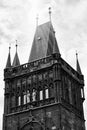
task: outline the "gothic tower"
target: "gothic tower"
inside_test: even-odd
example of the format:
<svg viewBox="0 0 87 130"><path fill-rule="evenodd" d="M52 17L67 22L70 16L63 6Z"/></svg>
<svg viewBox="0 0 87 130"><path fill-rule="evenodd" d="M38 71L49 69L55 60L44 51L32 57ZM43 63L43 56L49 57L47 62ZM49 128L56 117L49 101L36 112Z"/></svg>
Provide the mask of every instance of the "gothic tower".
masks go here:
<svg viewBox="0 0 87 130"><path fill-rule="evenodd" d="M4 104L3 125L3 130L85 130L84 109L83 111L84 93L84 77L82 74L78 59L78 56L77 59L77 69L75 70L63 59L62 59L57 42L55 35L55 32L52 25L51 21L48 22L41 25L37 26L36 30L28 63L21 65L19 59L17 51L17 45L16 48L16 52L14 60L12 65L11 66L10 50L9 48L9 53L6 67L4 70L5 92L4 95Z"/></svg>

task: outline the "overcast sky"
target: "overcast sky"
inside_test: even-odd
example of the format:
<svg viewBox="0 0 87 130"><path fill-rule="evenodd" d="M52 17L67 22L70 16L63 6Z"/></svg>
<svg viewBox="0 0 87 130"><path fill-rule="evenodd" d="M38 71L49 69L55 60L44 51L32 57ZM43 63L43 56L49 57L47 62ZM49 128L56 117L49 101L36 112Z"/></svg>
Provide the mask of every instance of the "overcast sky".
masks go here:
<svg viewBox="0 0 87 130"><path fill-rule="evenodd" d="M2 129L2 116L3 112L4 96L4 92L3 87L4 89L3 74L3 70L5 67L7 59L8 53L8 48L10 43L11 45L11 56L12 62L15 52L15 40L18 40L18 53L20 60L21 64L23 63L27 63L29 56L30 50L32 43L36 27L36 17L38 13L39 17L38 24L40 24L49 21L48 8L50 5L52 8L52 21L54 28L56 32L56 36L58 44L62 56L74 69L76 65L76 61L75 54L77 49L79 56L79 60L82 72L84 74L85 78L85 95L86 99L84 104L85 116L86 121L87 119L87 0L0 0L0 130ZM87 127L87 122L86 125Z"/></svg>

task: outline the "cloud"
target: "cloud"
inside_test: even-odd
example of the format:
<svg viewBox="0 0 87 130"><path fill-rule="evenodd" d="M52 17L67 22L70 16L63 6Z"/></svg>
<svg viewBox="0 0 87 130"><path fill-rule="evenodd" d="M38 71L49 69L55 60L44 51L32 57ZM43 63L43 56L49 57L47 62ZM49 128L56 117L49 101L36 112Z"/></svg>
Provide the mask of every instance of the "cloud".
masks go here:
<svg viewBox="0 0 87 130"><path fill-rule="evenodd" d="M65 0L66 2L66 4L73 5L75 5L79 3L80 2L82 1L80 0Z"/></svg>
<svg viewBox="0 0 87 130"><path fill-rule="evenodd" d="M19 34L20 36L24 27L22 26L24 26L23 23L26 25L25 23L25 19L27 22L27 19L28 13L27 13L30 9L31 5L28 0L25 1L27 2L25 2L22 0L16 1L18 0L9 0L9 1L4 0L1 2L0 0L0 27L1 31L0 32L0 37L3 38L7 39L8 42L9 40L9 42L14 39L18 37L19 37Z"/></svg>

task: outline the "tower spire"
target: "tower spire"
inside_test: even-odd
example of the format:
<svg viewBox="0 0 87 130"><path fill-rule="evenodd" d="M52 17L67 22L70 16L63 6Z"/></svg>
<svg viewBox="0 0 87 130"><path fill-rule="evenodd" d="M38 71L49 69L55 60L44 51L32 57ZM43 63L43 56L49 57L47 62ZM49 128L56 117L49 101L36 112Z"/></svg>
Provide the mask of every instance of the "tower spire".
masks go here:
<svg viewBox="0 0 87 130"><path fill-rule="evenodd" d="M49 18L51 23L51 16L52 12L51 11L51 7L49 7Z"/></svg>
<svg viewBox="0 0 87 130"><path fill-rule="evenodd" d="M81 76L82 74L80 66L78 59L78 54L76 50L76 70Z"/></svg>
<svg viewBox="0 0 87 130"><path fill-rule="evenodd" d="M12 66L15 66L13 67L20 65L20 63L17 51L18 44L17 43L17 39L16 42L16 46L15 44L16 48L16 52L15 55Z"/></svg>
<svg viewBox="0 0 87 130"><path fill-rule="evenodd" d="M11 59L10 52L11 46L9 44L9 52L7 61L6 68L12 67L11 66Z"/></svg>

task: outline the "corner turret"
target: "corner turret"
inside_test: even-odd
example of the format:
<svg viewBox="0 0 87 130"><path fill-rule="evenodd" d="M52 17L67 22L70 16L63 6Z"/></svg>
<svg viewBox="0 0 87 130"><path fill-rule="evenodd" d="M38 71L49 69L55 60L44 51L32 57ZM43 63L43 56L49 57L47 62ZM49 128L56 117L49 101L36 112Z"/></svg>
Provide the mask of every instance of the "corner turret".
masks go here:
<svg viewBox="0 0 87 130"><path fill-rule="evenodd" d="M11 66L11 60L10 51L11 47L9 45L9 52L7 61L6 66L6 68L10 68Z"/></svg>

